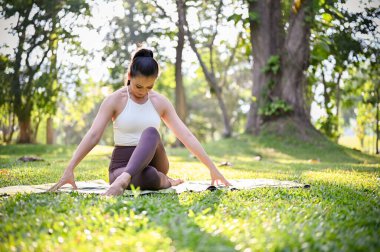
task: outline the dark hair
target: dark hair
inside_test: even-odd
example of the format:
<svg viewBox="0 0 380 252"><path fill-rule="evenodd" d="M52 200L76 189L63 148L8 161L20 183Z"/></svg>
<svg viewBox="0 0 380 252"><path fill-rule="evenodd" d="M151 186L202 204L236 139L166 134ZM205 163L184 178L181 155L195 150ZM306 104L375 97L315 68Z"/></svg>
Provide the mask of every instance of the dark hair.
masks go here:
<svg viewBox="0 0 380 252"><path fill-rule="evenodd" d="M139 49L133 54L131 63L129 67L127 75L129 73L131 77L141 76L152 76L157 77L159 73L159 67L157 62L153 57L153 52L148 49L143 48ZM127 85L130 85L130 80L128 80Z"/></svg>

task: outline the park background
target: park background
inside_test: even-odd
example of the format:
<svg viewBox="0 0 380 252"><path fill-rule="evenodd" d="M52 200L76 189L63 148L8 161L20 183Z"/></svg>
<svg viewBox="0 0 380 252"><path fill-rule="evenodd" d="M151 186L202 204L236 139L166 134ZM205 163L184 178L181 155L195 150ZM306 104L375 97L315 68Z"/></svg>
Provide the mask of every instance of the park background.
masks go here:
<svg viewBox="0 0 380 252"><path fill-rule="evenodd" d="M51 193L0 197L0 251L72 251L73 247L80 251L142 250L152 251L378 251L380 247L379 227L380 223L379 159L378 155L380 82L379 77L379 1L308 0L282 1L221 0L91 1L78 0L62 1L0 1L0 135L0 187L58 182L76 146L89 129L103 98L123 86L123 77L130 61L132 52L140 45L153 49L162 71L154 88L172 101L178 114L202 143L212 159L228 179L263 178L297 181L311 185L311 189L258 188L254 190L193 193L105 199L96 195L58 194ZM210 178L207 169L186 151L166 127L161 127L161 134L166 145L171 165L169 175L187 180L202 180ZM113 145L112 122L98 144L75 170L76 181L99 179L108 180L107 168ZM18 159L24 155L44 159L40 162L23 162Z"/></svg>
<svg viewBox="0 0 380 252"><path fill-rule="evenodd" d="M290 22L298 11L293 5L301 2L285 1L272 6L254 8L268 8L248 11L248 3L236 1L216 2L190 1L186 9L186 20L178 22L178 7L175 2L155 1L150 2L120 1L70 2L57 4L53 2L45 6L30 2L28 6L22 2L3 8L1 23L1 78L2 92L0 101L1 117L1 143L40 143L77 144L89 128L103 98L123 85L123 77L130 61L131 53L141 44L153 49L161 68L161 75L155 88L168 97L175 105L177 112L201 141L206 142L246 132L258 133L264 123L278 122L278 118L300 117L304 128L315 128L332 140L369 153L375 153L378 133L379 76L378 71L379 23L377 2L339 1L314 1L305 15L308 22L303 35L287 26L296 24ZM111 124L100 144L113 145ZM273 8L277 8L278 23L270 27L266 25L276 12ZM164 129L164 140L171 145L176 140ZM287 53L290 58L298 52L300 58L291 62L284 58ZM295 73L291 81L287 72ZM297 44L300 48L293 49L289 46ZM254 57L261 59L254 65ZM289 86L284 79L293 83Z"/></svg>

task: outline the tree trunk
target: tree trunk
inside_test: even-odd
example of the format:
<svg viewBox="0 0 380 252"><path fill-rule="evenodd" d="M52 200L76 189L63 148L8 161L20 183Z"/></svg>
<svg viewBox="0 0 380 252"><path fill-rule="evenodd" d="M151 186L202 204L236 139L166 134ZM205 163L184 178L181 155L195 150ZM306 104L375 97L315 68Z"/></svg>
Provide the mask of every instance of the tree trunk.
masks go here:
<svg viewBox="0 0 380 252"><path fill-rule="evenodd" d="M18 48L16 54L14 65L14 72L12 82L12 90L13 110L18 119L20 130L19 134L18 143L24 143L31 139L31 135L28 135L28 132L30 132L30 118L28 122L23 122L22 117L18 115L22 113L21 109L22 105L21 95L20 73L22 56L23 52L23 47L25 40L25 34L26 30L24 30L19 37L19 43Z"/></svg>
<svg viewBox="0 0 380 252"><path fill-rule="evenodd" d="M187 114L187 109L185 91L183 83L182 66L182 60L185 37L184 22L184 18L182 14L185 12L184 7L179 0L176 1L178 16L178 21L177 25L178 29L178 43L176 49L175 75L176 86L175 91L175 107L179 117L183 122L186 122ZM179 147L183 145L177 138L174 146Z"/></svg>
<svg viewBox="0 0 380 252"><path fill-rule="evenodd" d="M310 25L306 19L313 19L312 14L305 11L311 11L312 0L303 0L300 8L291 12L289 19L287 23L286 35L284 39L285 26L281 22L281 6L279 0L266 1L248 1L250 13L254 12L260 14L257 22L250 18L252 51L254 61L252 94L253 99L247 119L246 132L255 134L259 133L261 123L263 119L260 115L259 111L266 101L277 100L283 101L292 108L292 113L282 113L268 120L269 125L273 122L274 130L279 127L284 128L282 124L292 123L306 138L310 132L305 130L311 129L315 131L310 121L310 116L307 112L307 105L305 101L305 93L306 79L305 72L309 64L309 49ZM278 73L270 73L262 71L271 56L280 54L280 69Z"/></svg>
<svg viewBox="0 0 380 252"><path fill-rule="evenodd" d="M32 143L36 143L37 141L37 136L39 127L42 120L41 117L37 116L32 121L32 123L33 121L32 126L34 126L33 130Z"/></svg>
<svg viewBox="0 0 380 252"><path fill-rule="evenodd" d="M57 60L58 38L57 33L55 32L57 28L57 19L54 15L52 18L52 24L53 28L52 31L53 31L51 35L50 34L49 47L51 48L50 67L50 72L49 70L50 78L49 88L53 94L54 93L56 92L54 91L58 89L58 79ZM54 127L53 120L52 116L55 114L56 110L56 104L51 104L51 108L49 110L48 117L46 123L46 144L54 144Z"/></svg>
<svg viewBox="0 0 380 252"><path fill-rule="evenodd" d="M232 136L232 130L230 121L224 101L222 97L222 94L220 89L218 86L218 91L214 92L216 93L218 103L220 108L222 112L223 118L224 128L223 137L227 138Z"/></svg>
<svg viewBox="0 0 380 252"><path fill-rule="evenodd" d="M252 73L253 77L252 98L245 131L248 133L258 134L259 133L262 120L259 110L263 105L265 101L268 97L263 97L270 81L277 81L278 77L271 73L265 73L262 71L271 56L279 55L283 38L283 32L281 28L281 5L279 0L271 0L267 1L248 1L249 6L248 10L250 15L249 24L250 22L250 38L252 49L253 64ZM257 20L252 18L258 15Z"/></svg>
<svg viewBox="0 0 380 252"><path fill-rule="evenodd" d="M310 116L306 112L305 94L306 78L305 72L309 64L310 48L309 50L310 24L306 21L307 15L306 10L311 8L312 0L304 0L302 6L297 13L291 12L290 17L289 25L281 57L281 78L278 89L277 87L279 97L293 107L293 115L307 124L310 124Z"/></svg>
<svg viewBox="0 0 380 252"><path fill-rule="evenodd" d="M324 107L326 111L327 116L330 117L332 116L331 110L329 105L330 103L330 95L328 91L328 84L325 78L324 70L322 68L321 70L322 81L323 87L323 94L324 102L323 100Z"/></svg>
<svg viewBox="0 0 380 252"><path fill-rule="evenodd" d="M379 111L380 101L380 93L379 89L380 87L380 83L378 83L377 88L375 84L376 101L375 106L376 104L376 154L379 154L379 136L380 138L379 125L380 115Z"/></svg>
<svg viewBox="0 0 380 252"><path fill-rule="evenodd" d="M33 135L33 131L31 125L31 118L29 117L25 118L22 120L21 121L19 116L19 126L20 128L19 137L17 142L20 143L32 143L34 142Z"/></svg>
<svg viewBox="0 0 380 252"><path fill-rule="evenodd" d="M54 144L54 134L53 119L54 118L50 117L48 119L47 117L46 126L46 143L49 144Z"/></svg>
<svg viewBox="0 0 380 252"><path fill-rule="evenodd" d="M22 29L21 30L17 30L18 34L18 39L19 39L16 53L15 58L13 70L14 70L12 82L13 108L14 113L18 116L19 113L20 115L21 105L21 95L20 72L21 70L22 58L24 51L24 46L26 38L26 30L27 26L26 25L21 25ZM28 21L26 17L28 17L31 12L33 6L29 6L31 7L26 11L26 16L25 14L24 20L21 21L22 24L26 23ZM19 21L17 22L20 22L21 16L20 18L19 16Z"/></svg>
<svg viewBox="0 0 380 252"><path fill-rule="evenodd" d="M11 143L15 128L16 124L15 119L17 118L16 117L13 112L13 106L10 102L10 104L7 104L4 109L5 109L3 117L3 121L4 123L0 125L1 127L2 134L3 140L4 143L9 144Z"/></svg>
<svg viewBox="0 0 380 252"><path fill-rule="evenodd" d="M340 82L343 72L339 72L338 75L336 86L336 113L337 126L336 128L338 132L339 130L339 122L340 106L341 93Z"/></svg>
<svg viewBox="0 0 380 252"><path fill-rule="evenodd" d="M23 15L23 21L19 20L20 24L17 35L19 39L15 56L14 71L12 81L12 100L14 107L14 112L18 119L20 129L18 143L34 143L34 136L31 121L31 113L33 106L33 102L31 98L33 95L30 91L32 81L35 74L39 69L48 52L47 50L39 63L32 69L29 64L30 56L28 52L25 56L26 49L24 48L27 36L26 30L30 23L29 16L33 8L33 4L30 4L25 11L25 15ZM23 60L25 60L28 69L26 72L22 72L21 66ZM25 83L25 75L28 79L26 83ZM26 56L26 59L23 57ZM21 83L22 80L24 83Z"/></svg>

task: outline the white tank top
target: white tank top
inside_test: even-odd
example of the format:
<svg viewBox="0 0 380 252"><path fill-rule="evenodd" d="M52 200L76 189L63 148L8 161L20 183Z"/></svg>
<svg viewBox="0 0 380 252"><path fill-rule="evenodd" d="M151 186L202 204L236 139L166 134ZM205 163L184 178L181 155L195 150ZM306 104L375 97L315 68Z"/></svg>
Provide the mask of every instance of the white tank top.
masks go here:
<svg viewBox="0 0 380 252"><path fill-rule="evenodd" d="M149 92L148 95L148 100L143 104L139 104L133 101L130 96L128 88L127 87L128 96L128 100L126 105L124 109L117 117L113 122L114 142L116 146L136 146L138 143L142 133L146 128L150 127L154 127L159 130L161 120L159 114L155 109L149 97Z"/></svg>

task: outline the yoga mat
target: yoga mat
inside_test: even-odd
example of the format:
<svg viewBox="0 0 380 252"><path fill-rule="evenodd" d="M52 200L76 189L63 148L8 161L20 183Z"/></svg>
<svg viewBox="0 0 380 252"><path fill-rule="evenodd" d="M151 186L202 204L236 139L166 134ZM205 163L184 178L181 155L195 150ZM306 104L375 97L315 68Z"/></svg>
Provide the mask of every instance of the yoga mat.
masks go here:
<svg viewBox="0 0 380 252"><path fill-rule="evenodd" d="M229 190L241 190L252 189L261 187L304 188L308 188L311 186L291 181L284 181L272 179L234 179L236 180L228 180L233 186L227 188L223 186L211 186L209 181L186 181L180 185L169 188L156 191L147 190L139 191L125 190L124 195L146 194L155 193L171 193L194 192L199 192L207 190L211 190L211 191L225 188ZM57 192L70 192L75 191L79 193L89 193L100 194L104 192L109 188L109 184L103 180L94 180L90 181L81 181L75 182L79 190L73 190L71 185L67 184L61 187ZM18 193L43 193L56 183L46 183L48 184L34 185L26 185L12 186L0 188L0 196L9 196Z"/></svg>

